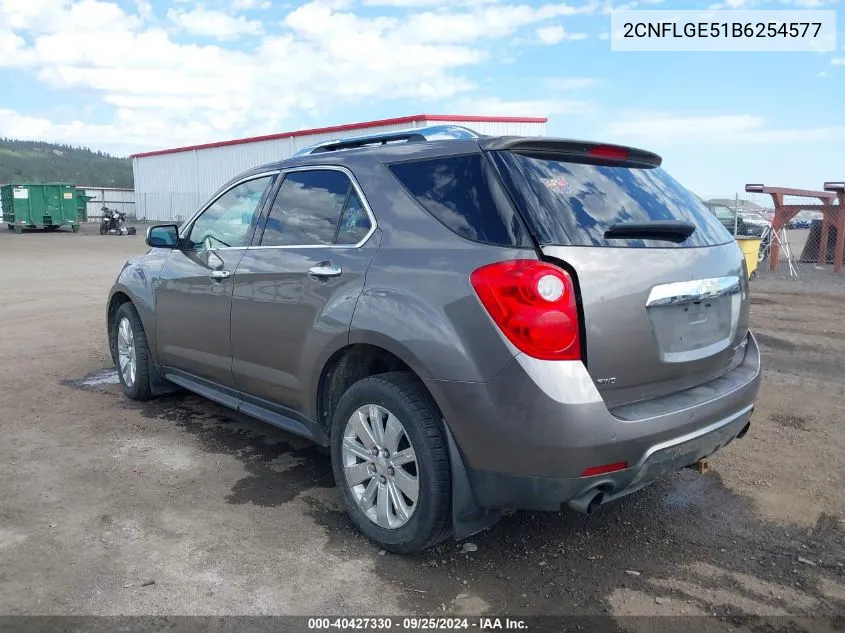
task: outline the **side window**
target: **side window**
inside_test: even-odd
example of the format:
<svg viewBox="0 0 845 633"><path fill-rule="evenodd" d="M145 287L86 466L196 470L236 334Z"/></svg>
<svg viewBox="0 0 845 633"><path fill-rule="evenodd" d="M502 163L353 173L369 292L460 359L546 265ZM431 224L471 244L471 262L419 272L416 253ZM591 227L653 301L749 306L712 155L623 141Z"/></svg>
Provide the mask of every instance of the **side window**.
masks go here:
<svg viewBox="0 0 845 633"><path fill-rule="evenodd" d="M293 246L330 245L334 243L341 217L352 189L350 179L343 173L337 170L315 169L288 173L281 185L271 208L261 240L261 246Z"/></svg>
<svg viewBox="0 0 845 633"><path fill-rule="evenodd" d="M354 189L350 193L342 213L337 235L336 243L344 245L357 244L365 237L372 227L369 217L360 199Z"/></svg>
<svg viewBox="0 0 845 633"><path fill-rule="evenodd" d="M222 195L196 219L188 235L189 247L195 250L207 250L220 248L245 246L250 226L258 210L259 203L266 188L274 176L267 176L243 182Z"/></svg>
<svg viewBox="0 0 845 633"><path fill-rule="evenodd" d="M451 231L469 240L490 244L512 246L529 246L530 242L525 228L488 161L480 153L393 164L388 166L395 176L426 210Z"/></svg>

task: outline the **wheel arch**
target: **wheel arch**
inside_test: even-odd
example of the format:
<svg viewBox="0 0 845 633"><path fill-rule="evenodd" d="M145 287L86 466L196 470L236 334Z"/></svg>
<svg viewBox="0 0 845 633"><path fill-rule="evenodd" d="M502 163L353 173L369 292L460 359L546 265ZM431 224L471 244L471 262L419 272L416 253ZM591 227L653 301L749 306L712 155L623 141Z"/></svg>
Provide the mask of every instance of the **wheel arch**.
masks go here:
<svg viewBox="0 0 845 633"><path fill-rule="evenodd" d="M117 312L122 305L128 302L134 304L128 294L120 290L115 290L109 298L107 309L107 331L109 351L113 362L117 364L116 351L114 347L115 319Z"/></svg>
<svg viewBox="0 0 845 633"><path fill-rule="evenodd" d="M336 351L325 364L321 372L317 387L315 409L320 427L325 430L327 438L330 434L331 417L342 395L352 384L366 377L394 371L404 371L414 376L422 390L428 395L440 414L439 418L450 462L452 494L452 511L451 524L454 537L458 539L466 538L496 523L500 516L499 512L482 509L476 502L461 452L442 413L442 409L431 391L413 366L393 351L371 343L352 343Z"/></svg>

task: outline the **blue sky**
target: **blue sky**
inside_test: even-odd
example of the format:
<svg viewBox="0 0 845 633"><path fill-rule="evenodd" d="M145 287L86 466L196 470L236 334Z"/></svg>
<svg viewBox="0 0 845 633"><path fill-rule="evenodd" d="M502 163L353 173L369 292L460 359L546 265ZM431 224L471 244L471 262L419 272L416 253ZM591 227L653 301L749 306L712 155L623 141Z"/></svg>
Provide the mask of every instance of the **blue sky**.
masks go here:
<svg viewBox="0 0 845 633"><path fill-rule="evenodd" d="M747 181L818 189L824 181L845 178L845 0L726 0L725 6L748 9L838 9L838 51L829 53L611 53L608 37L611 8L656 9L713 7L714 0L612 2L605 0L571 0L565 3L512 0L321 0L281 3L264 0L213 0L206 2L127 0L0 0L0 135L82 144L119 154L289 130L420 113L549 116L548 134L638 145L662 153L666 168L701 196L733 196Z"/></svg>

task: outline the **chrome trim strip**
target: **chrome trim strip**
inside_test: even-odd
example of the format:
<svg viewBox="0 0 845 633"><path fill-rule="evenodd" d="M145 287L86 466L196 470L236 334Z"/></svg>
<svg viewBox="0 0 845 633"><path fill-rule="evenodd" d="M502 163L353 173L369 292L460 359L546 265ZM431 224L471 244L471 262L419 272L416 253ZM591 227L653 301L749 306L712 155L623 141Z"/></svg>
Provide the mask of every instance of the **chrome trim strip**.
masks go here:
<svg viewBox="0 0 845 633"><path fill-rule="evenodd" d="M270 246L252 245L244 248L251 250L280 249L325 248L342 248L346 249L362 247L372 236L378 227L376 219L366 198L355 176L348 168L334 165L311 165L293 167L280 170L283 176L289 173L304 171L326 170L342 172L348 177L368 216L371 226L367 234L356 244L326 244L304 245L288 245Z"/></svg>
<svg viewBox="0 0 845 633"><path fill-rule="evenodd" d="M725 419L716 422L701 429L673 439L654 445L647 450L644 455L634 467L640 467L653 455L658 452L666 449L698 438L720 429L733 423L747 415L754 409L754 404L747 406L735 414Z"/></svg>
<svg viewBox="0 0 845 633"><path fill-rule="evenodd" d="M646 302L646 307L674 305L699 301L735 294L741 291L740 279L736 276L723 277L668 283L653 287Z"/></svg>

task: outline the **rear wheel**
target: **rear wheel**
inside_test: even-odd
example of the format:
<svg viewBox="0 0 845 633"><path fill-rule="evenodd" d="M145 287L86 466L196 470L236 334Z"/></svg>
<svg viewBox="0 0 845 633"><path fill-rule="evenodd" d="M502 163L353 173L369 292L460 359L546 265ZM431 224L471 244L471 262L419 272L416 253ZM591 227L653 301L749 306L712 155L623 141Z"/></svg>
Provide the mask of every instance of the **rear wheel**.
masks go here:
<svg viewBox="0 0 845 633"><path fill-rule="evenodd" d="M447 450L437 408L417 378L406 372L393 372L364 379L354 384L342 397L334 414L331 432L331 451L334 476L346 509L352 521L361 532L384 548L397 553L413 553L434 545L448 535L450 529L451 479Z"/></svg>
<svg viewBox="0 0 845 633"><path fill-rule="evenodd" d="M13 229L16 234L21 234L23 233L23 229L24 227L19 225L15 225L14 227L13 225Z"/></svg>
<svg viewBox="0 0 845 633"><path fill-rule="evenodd" d="M117 365L118 374L122 388L126 396L134 400L148 400L151 396L149 365L149 349L142 322L135 308L129 301L119 307L116 313L113 331L113 343Z"/></svg>

